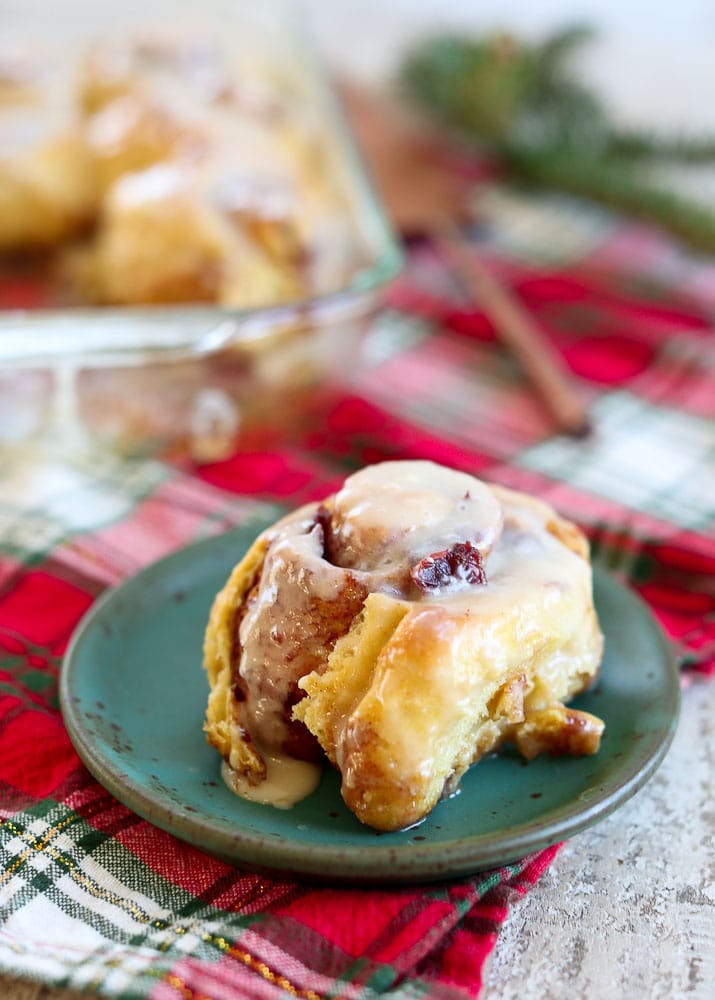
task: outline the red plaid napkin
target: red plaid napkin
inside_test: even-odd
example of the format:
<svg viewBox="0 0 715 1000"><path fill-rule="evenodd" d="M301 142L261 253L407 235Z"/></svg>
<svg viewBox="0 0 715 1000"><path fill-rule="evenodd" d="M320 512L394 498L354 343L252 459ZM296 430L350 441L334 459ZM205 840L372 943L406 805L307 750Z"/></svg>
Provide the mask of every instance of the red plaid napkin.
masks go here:
<svg viewBox="0 0 715 1000"><path fill-rule="evenodd" d="M119 997L194 998L328 997L465 998L479 993L483 965L512 901L528 890L557 850L450 884L376 891L322 888L243 873L178 841L138 818L94 782L76 757L58 714L56 692L59 662L73 628L101 590L169 551L244 521L267 500L295 504L330 492L351 468L388 457L426 457L541 494L586 527L597 558L629 581L653 607L693 677L715 672L714 375L711 323L712 275L645 230L617 226L608 218L565 214L560 237L544 241L534 201L526 234L500 193L490 236L491 259L552 336L591 399L596 433L584 443L553 436L544 413L477 309L464 302L429 244L412 247L410 267L368 340L369 365L349 391L322 398L312 425L289 444L244 449L224 462L181 470L150 461L128 463L113 459L85 468L49 461L30 472L7 468L0 479L0 928L0 970ZM533 247L550 248L546 263ZM623 245L639 250L629 259Z"/></svg>

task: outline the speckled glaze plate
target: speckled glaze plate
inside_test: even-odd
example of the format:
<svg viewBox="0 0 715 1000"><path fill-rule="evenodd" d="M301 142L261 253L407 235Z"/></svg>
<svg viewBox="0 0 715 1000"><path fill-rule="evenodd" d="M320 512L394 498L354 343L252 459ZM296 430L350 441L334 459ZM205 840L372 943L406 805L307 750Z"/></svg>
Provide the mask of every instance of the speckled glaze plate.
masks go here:
<svg viewBox="0 0 715 1000"><path fill-rule="evenodd" d="M509 750L477 764L464 778L460 794L439 804L423 824L404 832L379 834L361 825L343 804L337 774L327 767L318 790L289 811L247 802L233 795L221 781L218 755L206 745L202 725L208 687L201 665L203 633L212 599L264 523L255 522L224 535L201 541L145 569L98 601L77 630L66 656L61 677L61 704L67 728L78 753L94 776L121 801L154 824L215 855L249 869L276 874L362 883L406 883L453 878L507 863L585 829L616 809L645 783L663 759L673 736L679 708L679 676L666 640L644 604L603 571L595 571L596 603L606 639L606 657L597 687L573 703L604 718L607 727L599 754L586 758L539 758L527 764Z"/></svg>

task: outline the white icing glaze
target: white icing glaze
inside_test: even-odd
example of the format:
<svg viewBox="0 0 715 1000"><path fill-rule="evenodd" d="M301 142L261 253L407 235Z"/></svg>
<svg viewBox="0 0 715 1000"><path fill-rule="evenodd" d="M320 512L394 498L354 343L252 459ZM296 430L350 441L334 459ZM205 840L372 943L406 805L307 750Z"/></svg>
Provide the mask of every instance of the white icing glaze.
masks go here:
<svg viewBox="0 0 715 1000"><path fill-rule="evenodd" d="M342 565L368 570L384 571L399 565L413 565L427 555L468 540L485 556L499 538L502 524L501 506L490 488L475 477L425 461L394 461L369 466L350 477L335 497L333 517L334 531L341 541L335 559Z"/></svg>
<svg viewBox="0 0 715 1000"><path fill-rule="evenodd" d="M266 766L266 778L259 785L253 785L231 767L225 760L222 765L221 772L224 781L231 791L248 800L285 809L289 808L313 792L319 783L322 771L319 765L289 757L285 754L262 752L262 756Z"/></svg>
<svg viewBox="0 0 715 1000"><path fill-rule="evenodd" d="M193 179L190 171L186 167L169 162L159 164L144 170L125 175L116 183L111 194L112 203L127 208L132 208L174 197L180 194L190 192Z"/></svg>
<svg viewBox="0 0 715 1000"><path fill-rule="evenodd" d="M493 549L486 561L487 586L440 595L440 601L454 613L462 612L490 617L504 607L522 603L537 590L550 595L550 600L556 601L563 590L581 587L585 596L591 589L591 573L589 564L573 552L548 531L544 523L537 520L530 508L508 504L504 528L498 545Z"/></svg>

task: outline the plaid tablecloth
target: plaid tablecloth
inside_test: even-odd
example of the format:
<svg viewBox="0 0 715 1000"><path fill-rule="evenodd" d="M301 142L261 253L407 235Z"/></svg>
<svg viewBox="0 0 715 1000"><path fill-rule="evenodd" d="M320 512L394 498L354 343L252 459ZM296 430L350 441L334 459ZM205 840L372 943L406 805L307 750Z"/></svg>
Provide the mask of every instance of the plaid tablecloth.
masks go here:
<svg viewBox="0 0 715 1000"><path fill-rule="evenodd" d="M689 258L660 236L582 206L556 199L524 199L495 188L482 199L482 250L550 333L590 399L595 431L585 442L555 436L540 405L476 305L465 302L431 245L413 245L408 268L367 340L368 364L349 387L325 393L313 422L298 439L243 449L222 462L193 467L112 458L69 466L59 455L36 465L5 466L0 479L0 970L112 996L198 1000L231 998L324 997L464 998L478 993L484 964L512 901L527 891L554 856L555 848L513 866L444 885L376 891L323 888L248 874L202 854L137 817L98 785L78 761L58 713L57 684L61 658L73 629L100 592L171 550L244 521L269 501L294 504L325 494L357 466L389 457L425 457L542 495L585 527L597 559L627 580L649 602L671 638L688 679L715 673L715 381L712 318L715 307L715 265Z"/></svg>

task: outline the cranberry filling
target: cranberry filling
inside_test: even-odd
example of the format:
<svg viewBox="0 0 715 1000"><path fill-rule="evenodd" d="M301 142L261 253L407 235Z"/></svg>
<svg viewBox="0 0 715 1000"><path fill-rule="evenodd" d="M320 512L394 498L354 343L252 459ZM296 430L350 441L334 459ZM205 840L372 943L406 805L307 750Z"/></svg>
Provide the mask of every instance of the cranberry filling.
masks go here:
<svg viewBox="0 0 715 1000"><path fill-rule="evenodd" d="M487 580L482 557L478 549L467 541L425 557L411 569L410 576L414 583L424 592L440 588L454 581L463 581L471 585L486 584Z"/></svg>

